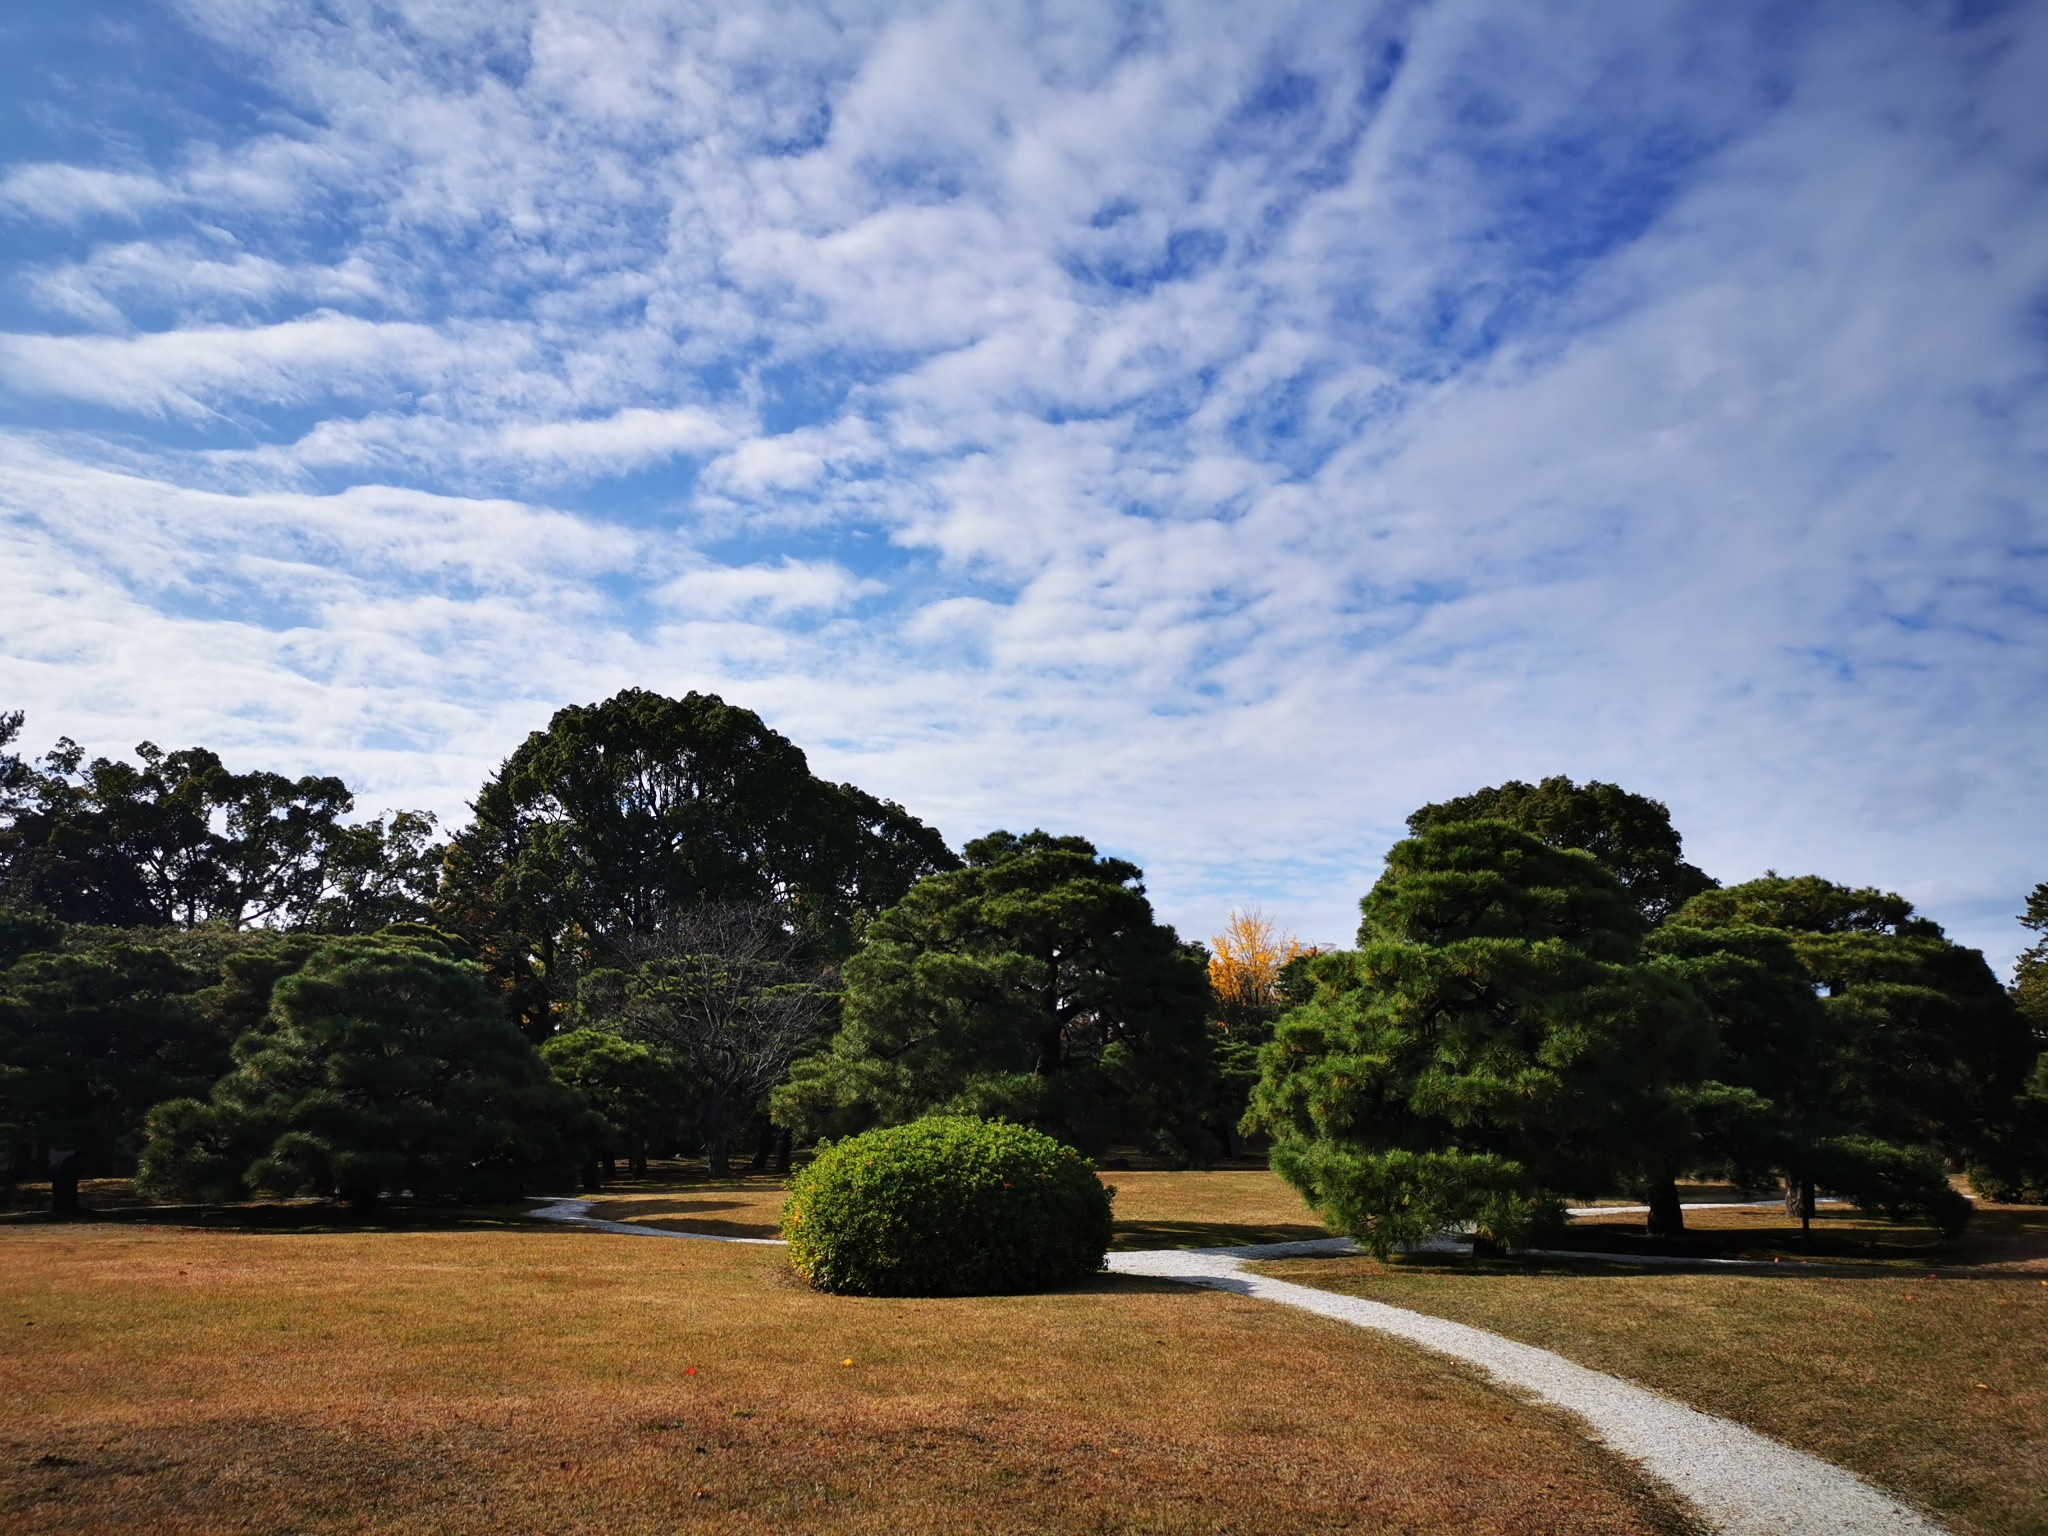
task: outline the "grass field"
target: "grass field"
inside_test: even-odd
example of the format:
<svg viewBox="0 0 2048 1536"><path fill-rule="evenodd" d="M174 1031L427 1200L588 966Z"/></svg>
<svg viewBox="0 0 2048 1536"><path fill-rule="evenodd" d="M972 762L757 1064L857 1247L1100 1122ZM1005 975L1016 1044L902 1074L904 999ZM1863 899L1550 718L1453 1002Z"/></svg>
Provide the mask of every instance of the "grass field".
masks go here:
<svg viewBox="0 0 2048 1536"><path fill-rule="evenodd" d="M636 1241L602 1234L514 1227L360 1232L193 1230L158 1224L11 1224L0 1228L0 1523L7 1531L652 1533L1417 1531L1641 1533L1681 1524L1627 1469L1584 1444L1568 1424L1481 1387L1457 1370L1378 1337L1231 1297L1112 1277L1064 1294L996 1299L876 1302L819 1296L792 1281L779 1249Z"/></svg>
<svg viewBox="0 0 2048 1536"><path fill-rule="evenodd" d="M1102 1176L1116 1188L1117 1248L1220 1246L1326 1237L1326 1230L1291 1188L1263 1167L1248 1165L1197 1171L1113 1170ZM593 1197L593 1214L604 1219L722 1235L770 1237L778 1235L782 1182L766 1175L736 1175L719 1180L700 1173L657 1165L651 1177L616 1185Z"/></svg>
<svg viewBox="0 0 2048 1536"><path fill-rule="evenodd" d="M1226 1295L1115 1277L1048 1297L866 1302L820 1296L794 1282L778 1249L632 1241L527 1223L518 1212L393 1212L368 1229L321 1205L178 1214L125 1211L120 1187L88 1193L114 1210L87 1223L0 1219L0 1530L48 1532L528 1532L647 1533L1432 1531L1628 1533L1685 1529L1684 1519L1564 1421L1482 1386L1459 1367L1371 1334ZM1688 1243L1699 1251L1787 1260L1762 1273L1645 1273L1598 1266L1293 1260L1270 1272L1487 1327L1658 1388L1864 1472L1973 1536L2048 1535L2048 1212L1990 1209L1962 1241L1831 1210L1808 1237L1774 1211L1695 1212ZM1322 1235L1297 1197L1271 1173L1248 1167L1194 1172L1115 1169L1119 1247L1210 1246ZM603 1217L731 1235L774 1235L782 1181L669 1166L596 1197ZM1573 1222L1568 1245L1625 1249L1642 1245L1640 1216Z"/></svg>
<svg viewBox="0 0 2048 1536"><path fill-rule="evenodd" d="M1651 1273L1506 1263L1442 1265L1343 1258L1274 1261L1258 1266L1266 1273L1449 1318L1552 1349L1576 1361L1648 1385L1840 1463L1904 1495L1970 1536L2048 1536L2048 1257L2048 1211L1992 1208L1961 1245L1937 1250L1934 1234L1839 1213L1815 1243L1829 1262L1799 1263L1802 1239L1781 1215L1713 1212L1700 1226L1751 1252L1791 1251L1792 1260L1762 1273Z"/></svg>

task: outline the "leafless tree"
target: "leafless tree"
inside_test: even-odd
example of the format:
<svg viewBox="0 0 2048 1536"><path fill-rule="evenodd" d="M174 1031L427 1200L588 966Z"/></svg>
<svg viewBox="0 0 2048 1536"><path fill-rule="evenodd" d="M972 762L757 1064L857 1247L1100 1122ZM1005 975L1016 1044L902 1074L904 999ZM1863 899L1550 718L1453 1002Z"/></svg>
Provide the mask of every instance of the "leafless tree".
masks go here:
<svg viewBox="0 0 2048 1536"><path fill-rule="evenodd" d="M829 1028L836 1001L836 974L817 955L808 933L786 910L771 903L716 903L665 912L653 931L630 940L619 956L632 968L621 1003L626 1033L672 1052L688 1065L707 1090L699 1119L713 1172L727 1173L732 1128L784 1077L795 1058Z"/></svg>

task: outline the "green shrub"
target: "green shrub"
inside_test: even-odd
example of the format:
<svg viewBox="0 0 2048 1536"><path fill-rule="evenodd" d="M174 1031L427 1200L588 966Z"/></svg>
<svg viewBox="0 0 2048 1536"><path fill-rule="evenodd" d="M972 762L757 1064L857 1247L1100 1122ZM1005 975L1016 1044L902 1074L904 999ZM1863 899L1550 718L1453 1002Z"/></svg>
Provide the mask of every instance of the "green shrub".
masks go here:
<svg viewBox="0 0 2048 1536"><path fill-rule="evenodd" d="M995 1294L1049 1289L1081 1279L1101 1269L1111 1230L1111 1190L1101 1184L1091 1163L1073 1148L1023 1126L962 1116L934 1116L827 1144L794 1180L782 1216L794 1266L821 1290L877 1296Z"/></svg>

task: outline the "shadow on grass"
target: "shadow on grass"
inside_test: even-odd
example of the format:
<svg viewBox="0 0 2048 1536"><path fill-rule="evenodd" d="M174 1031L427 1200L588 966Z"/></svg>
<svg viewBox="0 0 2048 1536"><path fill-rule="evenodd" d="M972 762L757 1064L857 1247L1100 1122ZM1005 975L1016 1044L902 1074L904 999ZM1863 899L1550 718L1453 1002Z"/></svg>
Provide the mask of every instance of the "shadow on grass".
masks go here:
<svg viewBox="0 0 2048 1536"><path fill-rule="evenodd" d="M1159 1220L1118 1221L1111 1248L1119 1251L1241 1246L1255 1244L1325 1239L1331 1235L1322 1225L1311 1223L1265 1224Z"/></svg>
<svg viewBox="0 0 2048 1536"><path fill-rule="evenodd" d="M46 1211L15 1212L0 1218L0 1226L162 1226L219 1231L296 1234L540 1229L549 1225L528 1220L526 1203L515 1207L457 1207L388 1202L373 1212L360 1214L339 1203L320 1200L214 1206L137 1206L91 1209L71 1215L54 1215Z"/></svg>
<svg viewBox="0 0 2048 1536"><path fill-rule="evenodd" d="M1926 1224L1892 1221L1847 1208L1822 1209L1807 1232L1785 1220L1763 1217L1722 1226L1700 1225L1678 1237L1652 1239L1636 1223L1614 1224L1582 1219L1533 1246L1611 1253L1617 1256L1663 1256L1799 1264L1836 1259L1859 1265L1912 1269L1929 1265L1969 1267L2048 1260L2048 1207L1980 1206L1966 1229L1952 1240Z"/></svg>

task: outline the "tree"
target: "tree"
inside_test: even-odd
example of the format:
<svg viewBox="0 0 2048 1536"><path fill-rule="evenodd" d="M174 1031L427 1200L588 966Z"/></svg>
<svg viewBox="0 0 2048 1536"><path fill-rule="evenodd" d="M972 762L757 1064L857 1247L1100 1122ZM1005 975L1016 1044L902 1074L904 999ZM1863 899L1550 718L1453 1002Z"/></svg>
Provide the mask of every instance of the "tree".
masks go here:
<svg viewBox="0 0 2048 1536"><path fill-rule="evenodd" d="M1550 846L1589 852L1622 883L1650 923L1660 922L1695 894L1714 887L1714 880L1682 859L1682 842L1663 803L1596 780L1579 786L1566 776L1551 776L1534 785L1516 779L1441 803L1423 806L1408 817L1409 832L1418 835L1436 826L1490 819L1507 822Z"/></svg>
<svg viewBox="0 0 2048 1536"><path fill-rule="evenodd" d="M748 711L701 693L678 699L629 689L602 703L563 709L520 746L478 793L474 823L451 844L441 909L446 925L477 942L495 985L530 1036L544 1040L576 993L581 977L682 908L708 903L772 902L796 914L832 954L846 951L858 920L897 901L920 876L958 864L937 833L895 805L812 776L803 752Z"/></svg>
<svg viewBox="0 0 2048 1536"><path fill-rule="evenodd" d="M1772 876L1696 896L1672 919L1673 928L1727 930L1746 925L1776 930L1786 937L1810 986L1821 998L1823 1028L1816 1046L1819 1084L1807 1165L1789 1167L1788 1206L1810 1217L1816 1185L1828 1185L1877 1208L1925 1212L1949 1228L1960 1226L1968 1206L1948 1191L1942 1161L1967 1162L1996 1152L1996 1128L2005 1121L2033 1063L2036 1045L2022 1017L1977 951L1958 945L1896 893L1846 887L1812 876Z"/></svg>
<svg viewBox="0 0 2048 1536"><path fill-rule="evenodd" d="M2036 941L2020 954L2016 966L2012 998L2039 1042L2048 1047L2048 881L2036 886L2028 896L2025 908L2018 921L2037 935Z"/></svg>
<svg viewBox="0 0 2048 1536"><path fill-rule="evenodd" d="M230 772L216 754L200 747L168 753L148 741L137 746L138 763L85 757L81 748L64 738L33 769L0 764L0 777L14 782L0 800L0 894L70 922L126 927L221 925L378 927L398 918L422 915L437 878L439 849L431 843L433 817L421 812L401 812L364 824L343 823L355 803L346 785L336 777ZM17 715L5 717L9 736L20 727Z"/></svg>
<svg viewBox="0 0 2048 1536"><path fill-rule="evenodd" d="M815 944L788 913L768 903L715 903L671 912L654 930L633 940L624 953L633 968L623 976L599 972L588 991L612 994L622 1032L668 1054L688 1072L700 1091L697 1114L713 1173L728 1172L732 1133L787 1074L794 1060L828 1031L837 1001L831 969L818 955Z"/></svg>
<svg viewBox="0 0 2048 1536"><path fill-rule="evenodd" d="M1309 961L1313 995L1279 1022L1246 1123L1275 1135L1274 1165L1333 1225L1383 1254L1446 1227L1470 1223L1485 1244L1517 1242L1542 1223L1561 1193L1599 1193L1671 1163L1690 1135L1676 1090L1696 1078L1711 1046L1711 1025L1684 983L1638 956L1645 924L1630 893L1587 852L1551 848L1502 821L1435 824L1389 851L1385 872L1363 901L1358 950Z"/></svg>
<svg viewBox="0 0 2048 1536"><path fill-rule="evenodd" d="M906 1122L932 1110L1014 1120L1091 1151L1118 1137L1150 1143L1173 1157L1194 1157L1203 1143L1199 1110L1210 1090L1206 1022L1211 1006L1204 953L1155 920L1136 865L1099 855L1088 840L998 831L968 844L966 868L927 877L867 927L862 948L845 966L845 1021L827 1053L801 1061L774 1105L777 1122L804 1132Z"/></svg>
<svg viewBox="0 0 2048 1536"><path fill-rule="evenodd" d="M2029 1038L2021 1052L2034 1058L2025 1083L2004 1114L1994 1117L1969 1167L1970 1181L1979 1194L1994 1200L2048 1204L2048 882L2032 889L2018 921L2037 935L2036 941L2019 955L2010 995Z"/></svg>
<svg viewBox="0 0 2048 1536"><path fill-rule="evenodd" d="M579 1092L603 1120L602 1134L593 1152L608 1165L623 1154L636 1174L645 1174L649 1147L671 1133L693 1104L696 1088L687 1070L666 1053L606 1031L586 1026L559 1034L542 1045L539 1051L556 1078ZM595 1182L586 1167L586 1188Z"/></svg>
<svg viewBox="0 0 2048 1536"><path fill-rule="evenodd" d="M1702 1080L1679 1090L1696 1140L1687 1154L1650 1173L1647 1189L1651 1235L1671 1236L1683 1231L1683 1215L1676 1178L1699 1164L1728 1172L1742 1183L1760 1183L1788 1169L1812 1169L1821 1158L1820 1141L1829 1133L1823 1051L1827 1019L1786 934L1751 924L1709 929L1672 923L1649 934L1644 953L1698 996L1714 1026L1714 1047Z"/></svg>
<svg viewBox="0 0 2048 1536"><path fill-rule="evenodd" d="M150 1110L138 1182L153 1193L174 1198L220 1200L255 1194L337 1196L361 1212L400 1192L428 1200L507 1200L576 1169L591 1113L574 1092L557 1082L487 991L481 969L428 940L338 942L315 952L299 970L275 983L267 1026L236 1041L233 1067L204 1100L177 1098Z"/></svg>
<svg viewBox="0 0 2048 1536"><path fill-rule="evenodd" d="M1215 1113L1226 1153L1235 1157L1243 1149L1238 1127L1259 1076L1258 1055L1290 1001L1285 978L1316 950L1283 933L1256 908L1231 914L1224 931L1212 938L1208 972L1215 1010L1215 1031L1212 1041L1216 1075Z"/></svg>
<svg viewBox="0 0 2048 1536"><path fill-rule="evenodd" d="M160 950L129 943L82 953L28 953L0 974L0 1124L6 1127L13 1169L41 1168L51 1179L53 1211L79 1210L79 1180L124 1171L146 1110L161 1100L202 1090L228 1063L224 1043L195 996L209 978Z"/></svg>

